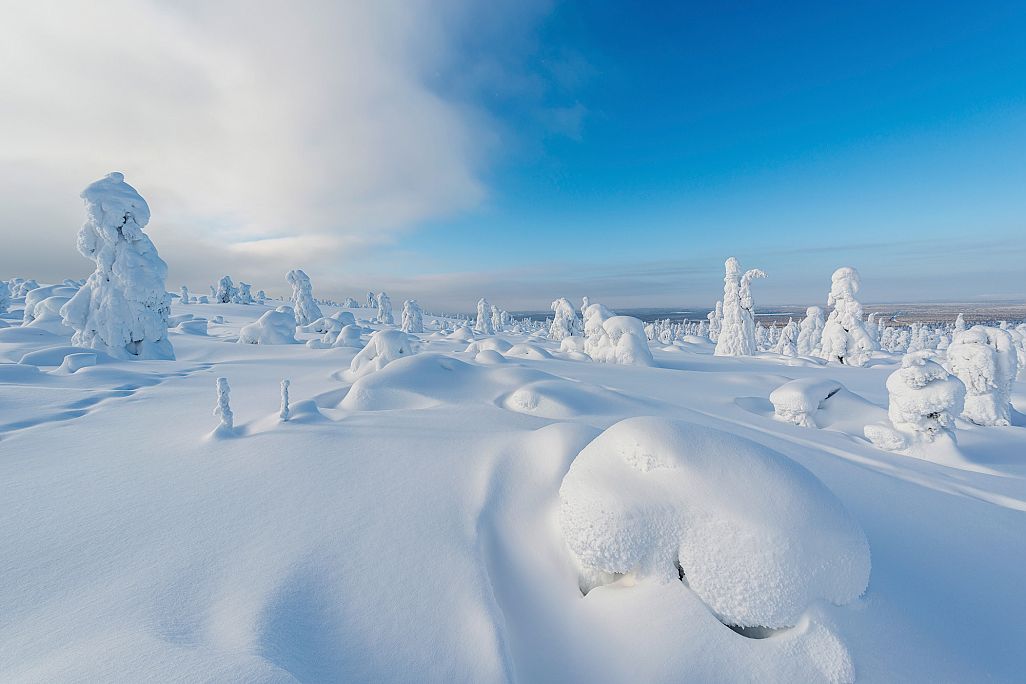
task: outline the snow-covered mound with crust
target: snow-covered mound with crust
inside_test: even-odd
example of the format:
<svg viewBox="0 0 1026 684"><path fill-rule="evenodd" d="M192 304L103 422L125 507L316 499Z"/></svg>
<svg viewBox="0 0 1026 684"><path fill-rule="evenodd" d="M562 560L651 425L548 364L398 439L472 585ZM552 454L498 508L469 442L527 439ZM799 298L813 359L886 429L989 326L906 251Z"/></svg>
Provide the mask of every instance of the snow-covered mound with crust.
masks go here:
<svg viewBox="0 0 1026 684"><path fill-rule="evenodd" d="M296 321L292 314L275 310L266 312L256 321L241 328L238 342L246 344L293 344L298 342L295 336L296 328Z"/></svg>
<svg viewBox="0 0 1026 684"><path fill-rule="evenodd" d="M392 361L413 355L416 351L413 345L413 340L404 332L394 329L384 329L372 334L365 347L352 360L349 372L349 377L355 379L383 368Z"/></svg>
<svg viewBox="0 0 1026 684"><path fill-rule="evenodd" d="M560 488L560 523L567 545L586 571L675 580L682 571L684 581L724 623L741 626L784 627L797 625L806 609L819 600L846 605L867 588L871 557L865 533L830 491L808 471L782 455L756 443L711 428L664 418L628 418L608 428L576 457Z"/></svg>
<svg viewBox="0 0 1026 684"><path fill-rule="evenodd" d="M817 427L813 417L824 402L843 388L841 384L831 379L819 379L812 376L787 382L771 392L769 399L774 407L775 418L804 427Z"/></svg>

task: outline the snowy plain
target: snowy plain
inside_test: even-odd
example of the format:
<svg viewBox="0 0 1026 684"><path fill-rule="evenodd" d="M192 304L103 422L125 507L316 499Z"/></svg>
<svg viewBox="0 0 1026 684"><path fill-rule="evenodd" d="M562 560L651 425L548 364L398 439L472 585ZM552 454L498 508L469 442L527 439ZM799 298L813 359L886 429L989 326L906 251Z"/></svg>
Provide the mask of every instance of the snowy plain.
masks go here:
<svg viewBox="0 0 1026 684"><path fill-rule="evenodd" d="M862 369L763 352L747 357L716 357L708 340L650 343L654 367L595 363L538 335L433 331L414 335L412 354L363 375L349 372L360 347L315 348L322 334L298 330L296 344L237 344L241 329L281 304L182 304L176 299L171 314L210 321L169 330L176 360L117 361L98 354L97 365L61 370L71 337L20 325L14 308L0 332L0 670L1 681L471 681L475 682L1022 681L1026 670L1026 589L1026 382L1014 383L1012 426L981 427L960 421L956 449L939 452L939 462L875 448L863 435L864 425L887 419L887 377L900 366L901 356L878 351ZM662 533L686 536L697 562L667 576L612 568L636 550L652 563L659 546L596 546L572 523L620 505L613 499L589 500L612 479L654 504L624 513L649 517ZM755 584L756 569L731 556L761 524L775 497L801 504L780 517L782 565L801 586ZM841 384L805 427L777 418L769 395L789 381L809 378L805 385ZM680 502L645 479L650 468L693 468L688 500ZM215 381L229 379L235 430L215 432ZM733 471L717 472L725 443L751 456ZM381 329L371 309L348 308L365 334ZM291 416L279 420L280 382L290 379ZM680 521L708 518L737 525L696 530ZM608 571L581 569L581 549ZM852 551L845 568L819 567L832 559ZM618 457L648 459L632 471ZM860 566L863 540L872 565ZM745 629L746 614L765 629Z"/></svg>

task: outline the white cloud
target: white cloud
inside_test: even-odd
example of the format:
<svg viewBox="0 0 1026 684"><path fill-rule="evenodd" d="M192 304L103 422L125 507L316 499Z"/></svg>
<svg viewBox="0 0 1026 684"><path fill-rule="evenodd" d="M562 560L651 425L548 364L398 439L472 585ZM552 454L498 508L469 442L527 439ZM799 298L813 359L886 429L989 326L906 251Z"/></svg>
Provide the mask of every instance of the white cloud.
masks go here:
<svg viewBox="0 0 1026 684"><path fill-rule="evenodd" d="M206 283L221 269L248 280L279 279L287 268L301 265L314 275L342 268L354 250L387 242L416 223L476 206L487 194L479 176L496 144L488 116L463 102L442 98L427 85L439 70L458 64L452 31L469 30L459 3L406 0L375 2L157 2L153 0L110 0L106 2L6 3L0 34L0 237L0 274L56 279L89 270L74 250L75 232L82 218L79 190L111 170L121 170L151 204L154 217L149 231L171 268L171 282Z"/></svg>

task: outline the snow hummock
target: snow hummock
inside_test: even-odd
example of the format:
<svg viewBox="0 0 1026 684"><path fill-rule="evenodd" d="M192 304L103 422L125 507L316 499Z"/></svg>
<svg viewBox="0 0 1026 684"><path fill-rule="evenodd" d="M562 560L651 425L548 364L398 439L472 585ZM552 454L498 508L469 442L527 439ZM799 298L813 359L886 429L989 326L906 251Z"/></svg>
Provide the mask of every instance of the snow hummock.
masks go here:
<svg viewBox="0 0 1026 684"><path fill-rule="evenodd" d="M275 310L265 312L258 320L241 328L238 342L246 344L292 344L297 343L296 334L296 317L289 313Z"/></svg>
<svg viewBox="0 0 1026 684"><path fill-rule="evenodd" d="M404 332L394 329L382 329L371 335L365 347L353 358L349 371L349 377L355 380L367 374L381 369L391 362L415 353L412 339Z"/></svg>
<svg viewBox="0 0 1026 684"><path fill-rule="evenodd" d="M738 626L787 627L796 625L810 606L821 600L840 605L850 603L867 589L870 569L869 547L864 532L830 491L808 471L777 452L743 438L700 425L665 418L641 417L625 419L607 429L577 456L560 486L560 523L567 544L585 571L584 579L630 573L636 577L675 581L682 572L685 584L725 623Z"/></svg>
<svg viewBox="0 0 1026 684"><path fill-rule="evenodd" d="M174 352L167 336L170 298L166 291L167 266L143 230L150 218L149 207L133 187L124 182L123 174L114 172L90 185L82 192L87 218L78 235L78 248L81 254L95 261L96 269L81 288L60 310L64 324L74 329L73 344L100 350L116 358L127 359L174 359Z"/></svg>
<svg viewBox="0 0 1026 684"><path fill-rule="evenodd" d="M808 377L787 382L771 392L769 399L774 408L774 415L779 419L803 427L817 427L813 417L825 401L844 388L841 384L833 380Z"/></svg>

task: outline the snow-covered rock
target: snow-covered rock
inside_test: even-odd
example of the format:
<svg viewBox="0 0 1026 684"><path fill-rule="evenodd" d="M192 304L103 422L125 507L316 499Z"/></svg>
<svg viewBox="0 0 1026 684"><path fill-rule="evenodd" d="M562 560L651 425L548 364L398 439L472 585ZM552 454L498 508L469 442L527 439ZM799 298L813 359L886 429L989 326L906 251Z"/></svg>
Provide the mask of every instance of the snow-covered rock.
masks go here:
<svg viewBox="0 0 1026 684"><path fill-rule="evenodd" d="M774 416L779 419L803 427L817 427L814 416L826 400L832 397L843 388L841 384L831 379L822 379L812 376L787 382L771 392L769 398L774 408Z"/></svg>
<svg viewBox="0 0 1026 684"><path fill-rule="evenodd" d="M813 475L793 461L759 444L707 427L664 418L644 417L622 420L605 431L578 454L560 486L560 523L567 545L584 570L583 583L625 573L675 582L679 576L724 623L741 626L783 627L796 625L807 608L820 600L843 605L857 598L867 587L870 570L869 546L865 534L832 493Z"/></svg>

